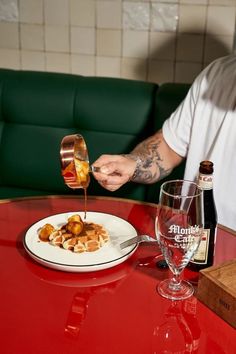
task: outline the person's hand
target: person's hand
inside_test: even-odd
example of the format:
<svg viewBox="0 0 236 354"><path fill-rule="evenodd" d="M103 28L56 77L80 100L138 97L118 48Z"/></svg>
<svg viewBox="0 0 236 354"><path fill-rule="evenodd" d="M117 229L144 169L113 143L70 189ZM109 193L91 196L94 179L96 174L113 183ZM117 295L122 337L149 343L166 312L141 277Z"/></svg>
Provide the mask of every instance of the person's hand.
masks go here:
<svg viewBox="0 0 236 354"><path fill-rule="evenodd" d="M136 167L136 161L127 155L101 155L93 164L94 167L99 168L99 172L93 172L94 177L98 182L101 185L106 189L110 191L114 191L118 189L132 178Z"/></svg>

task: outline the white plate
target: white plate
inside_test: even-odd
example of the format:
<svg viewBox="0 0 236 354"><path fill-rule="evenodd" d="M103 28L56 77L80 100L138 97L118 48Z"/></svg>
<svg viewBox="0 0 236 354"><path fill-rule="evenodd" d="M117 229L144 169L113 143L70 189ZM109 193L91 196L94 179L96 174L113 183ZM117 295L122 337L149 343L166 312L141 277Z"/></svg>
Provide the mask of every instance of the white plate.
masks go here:
<svg viewBox="0 0 236 354"><path fill-rule="evenodd" d="M75 253L61 248L50 245L49 243L40 241L38 237L38 230L48 222L57 228L61 226L67 222L69 217L74 214L78 214L84 219L84 212L72 212L53 215L38 221L29 228L24 237L23 243L27 252L34 260L43 265L54 269L71 272L85 272L103 270L117 265L125 261L133 254L137 247L137 245L133 245L121 250L119 244L123 241L133 236L137 235L135 228L128 222L116 216L108 214L96 212L87 212L86 221L101 224L106 228L110 236L110 240L98 250L94 252Z"/></svg>

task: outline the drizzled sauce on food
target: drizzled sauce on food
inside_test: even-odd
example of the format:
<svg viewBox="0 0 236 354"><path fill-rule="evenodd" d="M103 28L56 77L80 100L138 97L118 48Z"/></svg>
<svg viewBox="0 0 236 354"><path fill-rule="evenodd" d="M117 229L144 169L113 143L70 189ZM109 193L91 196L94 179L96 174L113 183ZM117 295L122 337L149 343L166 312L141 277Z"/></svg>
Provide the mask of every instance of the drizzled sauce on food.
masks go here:
<svg viewBox="0 0 236 354"><path fill-rule="evenodd" d="M45 242L49 242L51 245L63 248L66 250L72 251L76 253L89 252L93 252L101 248L109 239L109 235L106 229L102 225L91 222L86 222L82 220L79 214L74 214L68 218L68 222L57 228L52 225L48 223L44 225L40 228L38 232L39 240Z"/></svg>

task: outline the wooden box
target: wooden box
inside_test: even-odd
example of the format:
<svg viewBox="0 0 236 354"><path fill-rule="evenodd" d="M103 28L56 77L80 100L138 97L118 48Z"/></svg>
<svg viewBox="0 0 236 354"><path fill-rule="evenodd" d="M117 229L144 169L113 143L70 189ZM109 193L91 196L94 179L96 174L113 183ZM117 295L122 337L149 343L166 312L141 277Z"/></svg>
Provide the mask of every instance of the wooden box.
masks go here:
<svg viewBox="0 0 236 354"><path fill-rule="evenodd" d="M213 266L200 271L199 278L197 293L197 298L201 301L223 319L235 328L236 328L236 259L235 259L217 266Z"/></svg>

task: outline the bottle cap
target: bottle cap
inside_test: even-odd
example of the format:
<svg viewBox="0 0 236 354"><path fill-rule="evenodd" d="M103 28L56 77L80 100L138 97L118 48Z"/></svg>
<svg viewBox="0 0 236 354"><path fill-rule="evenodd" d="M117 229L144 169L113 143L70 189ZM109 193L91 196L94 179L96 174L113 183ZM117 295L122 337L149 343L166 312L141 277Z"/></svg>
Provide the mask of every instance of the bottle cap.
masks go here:
<svg viewBox="0 0 236 354"><path fill-rule="evenodd" d="M213 166L214 166L213 162L207 160L200 162L199 172L205 174L213 174L214 170Z"/></svg>

